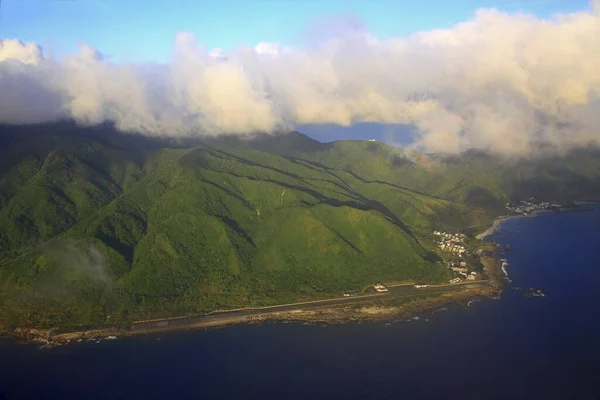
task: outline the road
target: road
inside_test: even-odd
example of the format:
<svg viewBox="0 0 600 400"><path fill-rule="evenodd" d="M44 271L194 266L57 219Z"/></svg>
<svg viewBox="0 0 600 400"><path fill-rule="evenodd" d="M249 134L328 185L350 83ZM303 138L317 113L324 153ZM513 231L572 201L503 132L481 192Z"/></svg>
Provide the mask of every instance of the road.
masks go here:
<svg viewBox="0 0 600 400"><path fill-rule="evenodd" d="M131 331L138 332L178 329L206 323L233 322L254 315L312 309L369 303L376 301L390 300L418 295L442 293L487 285L487 281L477 281L475 282L463 282L454 284L430 286L423 288L415 288L413 284L388 287L387 292L370 295L356 296L307 302L255 308L247 308L229 311L215 312L209 314L156 320L133 322Z"/></svg>

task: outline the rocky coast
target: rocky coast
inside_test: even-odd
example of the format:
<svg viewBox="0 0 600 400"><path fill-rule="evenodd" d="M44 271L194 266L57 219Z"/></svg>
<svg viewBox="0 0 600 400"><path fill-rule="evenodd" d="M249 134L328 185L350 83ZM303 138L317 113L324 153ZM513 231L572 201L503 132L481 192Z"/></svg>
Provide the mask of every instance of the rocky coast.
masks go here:
<svg viewBox="0 0 600 400"><path fill-rule="evenodd" d="M502 268L501 261L497 256L499 249L495 243L486 242L477 250L487 278L485 284L468 285L459 290L442 293L420 295L404 299L398 304L393 300L375 299L371 301L348 305L274 312L267 310L249 315L237 315L224 313L217 318L196 323L182 324L162 329L138 330L129 327L89 330L74 332L62 332L57 329L39 329L19 328L12 330L0 326L0 336L12 338L22 343L32 343L49 347L81 342L132 336L161 332L191 329L206 329L242 323L259 323L269 321L284 321L310 323L327 323L336 324L361 321L381 321L411 318L423 313L434 310L452 303L467 305L472 299L484 297L497 298L506 281Z"/></svg>

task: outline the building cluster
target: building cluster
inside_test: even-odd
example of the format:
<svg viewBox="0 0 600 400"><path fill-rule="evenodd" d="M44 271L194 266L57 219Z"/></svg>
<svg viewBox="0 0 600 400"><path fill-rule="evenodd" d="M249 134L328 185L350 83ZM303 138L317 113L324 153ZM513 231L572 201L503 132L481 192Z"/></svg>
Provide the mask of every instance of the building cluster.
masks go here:
<svg viewBox="0 0 600 400"><path fill-rule="evenodd" d="M535 211L540 210L544 210L552 208L560 208L562 205L545 201L536 203L534 198L530 198L529 200L525 201L521 201L515 204L509 203L506 204L506 209L516 214L527 215Z"/></svg>
<svg viewBox="0 0 600 400"><path fill-rule="evenodd" d="M450 269L454 272L460 275L463 275L466 279L467 273L468 271L466 267L465 268L457 267L451 267Z"/></svg>
<svg viewBox="0 0 600 400"><path fill-rule="evenodd" d="M467 235L458 233L453 234L444 232L434 231L433 234L440 238L438 244L440 249L445 252L451 253L460 257L462 257L466 252L466 247L462 244Z"/></svg>
<svg viewBox="0 0 600 400"><path fill-rule="evenodd" d="M467 274L466 269L463 271L457 272L461 275L468 280L473 280L473 281L478 279L478 275L477 272L473 271ZM449 283L458 283L460 282L464 279L460 277L457 277L450 280Z"/></svg>
<svg viewBox="0 0 600 400"><path fill-rule="evenodd" d="M448 264L448 268L452 270L456 274L461 276L457 277L450 281L450 283L455 283L461 281L462 279L473 280L479 279L476 271L469 272L468 264L464 261L449 261Z"/></svg>

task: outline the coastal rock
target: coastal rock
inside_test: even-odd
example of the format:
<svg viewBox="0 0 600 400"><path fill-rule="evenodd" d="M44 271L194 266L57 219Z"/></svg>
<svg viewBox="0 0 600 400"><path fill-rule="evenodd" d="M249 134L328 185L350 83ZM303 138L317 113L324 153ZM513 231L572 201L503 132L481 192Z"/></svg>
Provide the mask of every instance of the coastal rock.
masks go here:
<svg viewBox="0 0 600 400"><path fill-rule="evenodd" d="M48 338L51 334L52 331L49 329L44 330L34 329L30 329L29 332L29 334L34 336L44 338Z"/></svg>
<svg viewBox="0 0 600 400"><path fill-rule="evenodd" d="M534 288L530 288L523 291L523 295L527 297L545 297L545 295L541 289Z"/></svg>
<svg viewBox="0 0 600 400"><path fill-rule="evenodd" d="M72 333L66 333L55 335L51 338L53 342L64 343L66 343L81 339L83 339L85 335L83 332L74 332Z"/></svg>

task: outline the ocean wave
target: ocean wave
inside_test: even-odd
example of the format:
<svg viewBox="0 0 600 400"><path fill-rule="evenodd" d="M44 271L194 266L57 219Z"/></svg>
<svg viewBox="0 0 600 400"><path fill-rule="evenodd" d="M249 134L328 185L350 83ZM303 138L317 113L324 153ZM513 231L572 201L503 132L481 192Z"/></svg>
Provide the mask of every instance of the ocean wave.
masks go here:
<svg viewBox="0 0 600 400"><path fill-rule="evenodd" d="M503 259L501 269L507 282L510 283L512 283L512 281L508 276L508 274L506 268L509 264L506 260Z"/></svg>
<svg viewBox="0 0 600 400"><path fill-rule="evenodd" d="M467 306L468 307L469 307L475 303L482 301L480 300L482 299L475 297L477 298L474 298L468 301Z"/></svg>

